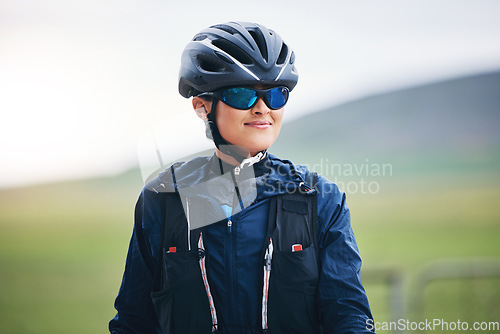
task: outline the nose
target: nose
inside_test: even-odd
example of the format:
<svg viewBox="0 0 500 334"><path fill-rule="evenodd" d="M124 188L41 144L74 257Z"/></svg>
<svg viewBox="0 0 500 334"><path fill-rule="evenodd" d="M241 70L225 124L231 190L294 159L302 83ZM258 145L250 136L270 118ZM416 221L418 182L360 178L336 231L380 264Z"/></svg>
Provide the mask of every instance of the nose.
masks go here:
<svg viewBox="0 0 500 334"><path fill-rule="evenodd" d="M271 112L270 108L264 103L262 96L253 107L251 110L253 114L260 115L265 115Z"/></svg>

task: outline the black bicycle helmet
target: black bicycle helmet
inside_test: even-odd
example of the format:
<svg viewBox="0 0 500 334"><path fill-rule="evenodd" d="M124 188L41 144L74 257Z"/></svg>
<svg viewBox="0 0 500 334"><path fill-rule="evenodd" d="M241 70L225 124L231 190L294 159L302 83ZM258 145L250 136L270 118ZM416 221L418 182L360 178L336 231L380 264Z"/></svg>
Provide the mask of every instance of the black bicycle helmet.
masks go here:
<svg viewBox="0 0 500 334"><path fill-rule="evenodd" d="M182 96L188 98L204 92L210 92L223 87L238 86L245 86L259 84L280 85L288 87L290 91L294 88L298 80L298 74L294 65L295 56L292 50L277 33L259 24L247 22L229 22L224 24L214 25L197 33L183 51L179 76L179 91Z"/></svg>

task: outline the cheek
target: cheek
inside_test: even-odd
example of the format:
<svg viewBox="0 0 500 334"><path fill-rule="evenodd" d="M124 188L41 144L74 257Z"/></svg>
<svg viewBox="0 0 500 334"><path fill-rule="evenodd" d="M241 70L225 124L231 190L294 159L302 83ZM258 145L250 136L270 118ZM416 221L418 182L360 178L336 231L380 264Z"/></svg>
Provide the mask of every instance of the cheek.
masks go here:
<svg viewBox="0 0 500 334"><path fill-rule="evenodd" d="M220 133L226 140L231 141L230 139L234 140L233 136L237 136L239 129L241 121L240 111L221 104L221 105L217 110L217 125Z"/></svg>
<svg viewBox="0 0 500 334"><path fill-rule="evenodd" d="M238 128L226 120L226 121L218 122L218 125L219 131L223 138L229 141L230 142L234 142L235 138L239 137L238 136Z"/></svg>
<svg viewBox="0 0 500 334"><path fill-rule="evenodd" d="M281 109L276 111L275 111L272 117L275 123L275 129L278 134L281 128L284 111L285 110Z"/></svg>

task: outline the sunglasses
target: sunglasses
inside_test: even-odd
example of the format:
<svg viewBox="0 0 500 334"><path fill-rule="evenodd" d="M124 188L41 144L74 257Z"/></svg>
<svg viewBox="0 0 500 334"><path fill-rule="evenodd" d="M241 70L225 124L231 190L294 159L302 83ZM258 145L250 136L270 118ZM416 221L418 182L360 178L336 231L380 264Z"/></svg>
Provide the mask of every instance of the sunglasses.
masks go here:
<svg viewBox="0 0 500 334"><path fill-rule="evenodd" d="M203 93L197 96L214 96L229 106L236 109L245 110L251 109L258 101L262 96L265 103L270 109L275 110L282 108L287 102L289 95L289 89L284 86L272 87L274 88L264 89L247 88L241 87L220 89L213 92L209 92Z"/></svg>

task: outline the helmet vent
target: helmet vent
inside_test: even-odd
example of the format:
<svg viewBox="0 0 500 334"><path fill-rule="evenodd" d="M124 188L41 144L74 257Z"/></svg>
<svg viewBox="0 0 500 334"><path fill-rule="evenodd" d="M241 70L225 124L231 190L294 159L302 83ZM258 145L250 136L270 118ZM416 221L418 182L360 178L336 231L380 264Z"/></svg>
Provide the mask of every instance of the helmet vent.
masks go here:
<svg viewBox="0 0 500 334"><path fill-rule="evenodd" d="M268 60L268 55L266 42L264 37L261 31L259 30L249 30L249 32L252 37L256 43L263 58L264 58L267 63Z"/></svg>
<svg viewBox="0 0 500 334"><path fill-rule="evenodd" d="M230 64L234 64L234 62L226 55L221 52L217 51L213 52L221 59L226 62Z"/></svg>
<svg viewBox="0 0 500 334"><path fill-rule="evenodd" d="M276 62L277 65L283 65L286 60L286 59L288 52L288 48L286 44L284 43L283 42L281 50Z"/></svg>
<svg viewBox="0 0 500 334"><path fill-rule="evenodd" d="M195 36L192 40L193 41L199 41L203 40L207 38L207 35L205 34L199 34Z"/></svg>
<svg viewBox="0 0 500 334"><path fill-rule="evenodd" d="M250 65L254 63L251 57L244 51L239 47L232 43L224 39L216 39L212 41L213 45L230 55L241 63L246 65Z"/></svg>
<svg viewBox="0 0 500 334"><path fill-rule="evenodd" d="M210 28L212 28L221 30L228 33L232 35L237 35L247 43L249 47L253 49L253 48L247 38L243 35L242 35L240 31L233 27L228 25L220 24L222 25L215 25Z"/></svg>
<svg viewBox="0 0 500 334"><path fill-rule="evenodd" d="M215 73L226 72L231 72L231 70L227 68L226 64L221 60L215 57L204 54L197 54L196 57L196 61L197 65L202 71Z"/></svg>
<svg viewBox="0 0 500 334"><path fill-rule="evenodd" d="M226 32L232 35L237 34L239 34L238 30L230 26L226 25L215 25L210 27L211 28L218 29Z"/></svg>

